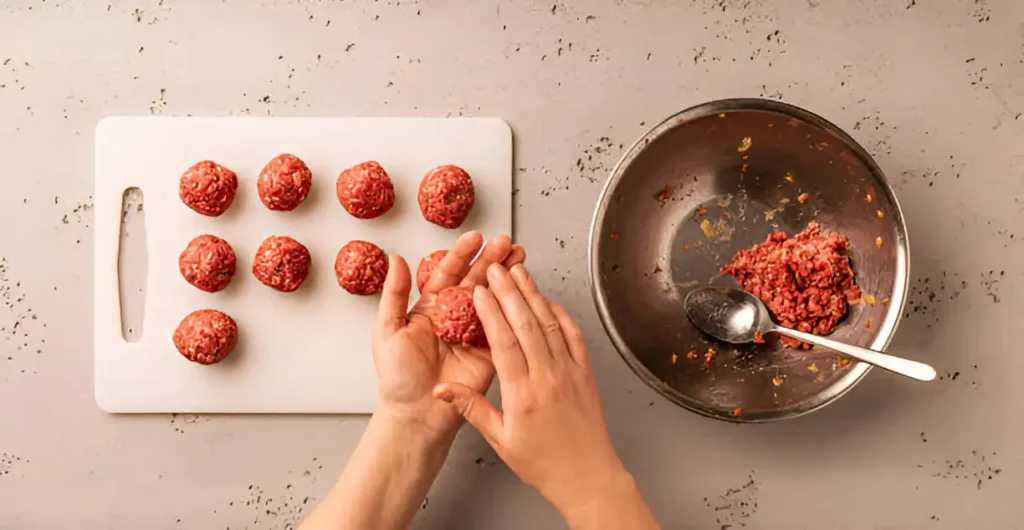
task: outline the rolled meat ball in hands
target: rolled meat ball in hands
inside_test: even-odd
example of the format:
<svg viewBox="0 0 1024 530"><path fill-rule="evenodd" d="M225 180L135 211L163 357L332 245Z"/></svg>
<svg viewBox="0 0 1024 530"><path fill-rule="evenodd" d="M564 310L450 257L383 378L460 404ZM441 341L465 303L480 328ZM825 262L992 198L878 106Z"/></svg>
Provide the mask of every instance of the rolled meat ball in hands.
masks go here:
<svg viewBox="0 0 1024 530"><path fill-rule="evenodd" d="M489 288L475 286L474 301L490 345L491 356L499 378L504 411L500 412L486 399L479 388L471 388L457 381L445 381L434 389L435 397L454 406L477 429L515 473L545 496L569 521L571 527L594 527L589 523L610 515L603 510L611 506L618 506L610 512L616 520L604 520L600 528L658 528L631 478L616 454L609 438L583 335L572 319L561 307L548 301L540 292L524 266L515 264L511 271L492 265L487 270Z"/></svg>
<svg viewBox="0 0 1024 530"><path fill-rule="evenodd" d="M380 395L380 413L405 419L423 427L435 437L451 438L463 421L457 411L432 397L432 388L442 381L454 381L482 392L488 388L495 373L487 349L459 344L450 344L440 339L435 332L433 318L435 314L439 293L448 288L461 286L467 289L487 282L486 269L491 264L521 263L527 257L521 248L515 249L508 236L499 236L484 244L480 232L468 232L460 237L424 283L423 294L411 311L407 312L412 282L411 273L406 262L400 256L391 256L383 288L373 338L373 351Z"/></svg>
<svg viewBox="0 0 1024 530"><path fill-rule="evenodd" d="M434 331L441 340L447 343L468 346L487 347L487 341L473 301L473 288L468 286L453 286L440 290L434 303L435 313L431 318Z"/></svg>

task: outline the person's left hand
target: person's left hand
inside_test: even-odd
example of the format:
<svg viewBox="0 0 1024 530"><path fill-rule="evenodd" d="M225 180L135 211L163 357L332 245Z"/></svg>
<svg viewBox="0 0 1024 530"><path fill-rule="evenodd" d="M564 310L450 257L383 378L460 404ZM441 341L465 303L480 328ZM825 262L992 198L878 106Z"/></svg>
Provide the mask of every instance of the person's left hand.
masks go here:
<svg viewBox="0 0 1024 530"><path fill-rule="evenodd" d="M427 313L437 293L443 288L459 285L487 285L487 268L493 263L502 263L506 268L524 262L526 255L521 247L513 246L508 236L500 236L489 241L474 263L483 242L480 232L468 232L459 238L428 281L416 306L407 314L412 279L409 267L401 256L391 255L388 275L384 285L373 336L373 352L379 387L380 405L376 413L422 429L426 435L439 440L451 439L462 423L462 416L452 407L432 397L433 387L442 382L457 382L484 394L493 380L494 370L488 349L446 344L436 336Z"/></svg>

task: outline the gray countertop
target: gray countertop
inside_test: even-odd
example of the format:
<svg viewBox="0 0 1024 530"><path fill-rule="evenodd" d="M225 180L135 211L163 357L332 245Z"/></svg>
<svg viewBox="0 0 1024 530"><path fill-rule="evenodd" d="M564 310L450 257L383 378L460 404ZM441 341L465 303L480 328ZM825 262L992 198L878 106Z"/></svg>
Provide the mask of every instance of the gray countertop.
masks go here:
<svg viewBox="0 0 1024 530"><path fill-rule="evenodd" d="M0 528L289 528L322 496L338 475L366 423L362 416L107 416L93 402L91 340L92 149L94 124L104 115L503 116L516 137L515 238L530 250L530 265L548 294L566 305L587 331L613 439L666 528L837 529L1018 528L1015 505L1024 486L1020 371L1024 368L1013 311L1023 310L1024 182L1024 2L1013 0L766 0L463 2L452 0L104 1L7 0L0 11L0 334ZM596 317L584 272L588 225L600 185L623 148L664 116L706 99L758 95L801 105L839 124L865 146L888 174L907 214L913 259L910 302L891 349L935 363L943 378L927 386L876 371L840 402L806 417L776 424L740 427L698 417L662 399L636 379L612 348ZM562 526L555 511L511 474L476 433L464 431L415 524L416 528L544 528Z"/></svg>

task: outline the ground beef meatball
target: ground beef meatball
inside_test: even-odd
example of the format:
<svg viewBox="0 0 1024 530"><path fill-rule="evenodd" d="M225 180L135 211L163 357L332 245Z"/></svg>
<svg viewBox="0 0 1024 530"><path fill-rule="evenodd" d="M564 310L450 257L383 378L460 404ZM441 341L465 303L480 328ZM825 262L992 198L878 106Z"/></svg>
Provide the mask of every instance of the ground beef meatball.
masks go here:
<svg viewBox="0 0 1024 530"><path fill-rule="evenodd" d="M288 211L292 210L302 203L308 194L312 185L312 173L305 163L297 157L286 153L278 156L269 161L260 172L257 182L257 188L259 196L264 205L271 210L282 211Z"/></svg>
<svg viewBox="0 0 1024 530"><path fill-rule="evenodd" d="M264 284L277 290L285 292L292 292L299 288L308 275L311 261L310 254L307 248L292 238L284 236L272 236L265 239L257 250L252 267L253 274Z"/></svg>
<svg viewBox="0 0 1024 530"><path fill-rule="evenodd" d="M421 181L418 191L418 202L424 218L430 222L449 229L455 229L460 227L468 216L475 202L475 193L472 180L468 173L458 166L450 165L443 165L430 170Z"/></svg>
<svg viewBox="0 0 1024 530"><path fill-rule="evenodd" d="M442 260L447 254L448 250L437 250L422 259L419 264L416 271L416 282L419 292L422 293L425 286L433 273L437 268Z"/></svg>
<svg viewBox="0 0 1024 530"><path fill-rule="evenodd" d="M236 270L236 256L232 248L227 241L215 236L206 234L198 236L191 240L184 251L179 255L179 268L182 275L189 283L201 290L212 293L222 290L228 286Z"/></svg>
<svg viewBox="0 0 1024 530"><path fill-rule="evenodd" d="M439 292L435 301L435 308L436 312L432 319L433 330L440 339L447 343L480 347L487 347L487 341L482 324L477 314L473 301L473 288L462 286L454 286L443 289Z"/></svg>
<svg viewBox="0 0 1024 530"><path fill-rule="evenodd" d="M358 240L354 240L343 246L338 253L335 263L335 270L339 285L350 293L358 295L372 295L381 291L389 268L388 256L381 248L369 242Z"/></svg>
<svg viewBox="0 0 1024 530"><path fill-rule="evenodd" d="M341 172L336 182L336 190L340 203L352 216L362 219L372 219L382 215L392 208L395 202L395 192L391 179L381 165L375 161L368 161L356 165Z"/></svg>
<svg viewBox="0 0 1024 530"><path fill-rule="evenodd" d="M184 172L179 181L179 196L183 203L196 212L208 216L218 216L225 212L231 205L238 187L238 178L234 172L212 161L206 160L197 163Z"/></svg>
<svg viewBox="0 0 1024 530"><path fill-rule="evenodd" d="M848 311L848 301L861 297L847 255L849 242L846 237L836 233L822 234L819 225L811 222L805 230L792 237L781 231L770 234L765 242L738 252L729 264L721 269L722 273L731 274L743 289L755 295L763 301L774 319L782 326L820 335L829 334ZM783 337L783 345L790 347L811 347L800 341Z"/></svg>
<svg viewBox="0 0 1024 530"><path fill-rule="evenodd" d="M238 340L238 329L236 323L231 317L220 311L209 309L193 311L183 319L173 334L173 342L177 350L188 360L202 364L213 364L219 362L229 355L236 345Z"/></svg>

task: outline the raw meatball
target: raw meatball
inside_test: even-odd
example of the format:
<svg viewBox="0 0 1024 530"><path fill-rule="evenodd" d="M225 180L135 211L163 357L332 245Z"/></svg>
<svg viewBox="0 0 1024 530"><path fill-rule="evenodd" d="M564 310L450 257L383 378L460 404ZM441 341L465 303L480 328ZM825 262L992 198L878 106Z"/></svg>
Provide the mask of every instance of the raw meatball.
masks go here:
<svg viewBox="0 0 1024 530"><path fill-rule="evenodd" d="M304 201L310 190L312 183L312 173L305 163L297 157L286 153L275 157L264 166L257 180L257 187L260 198L264 205L271 210L284 211L291 211Z"/></svg>
<svg viewBox="0 0 1024 530"><path fill-rule="evenodd" d="M202 364L213 364L222 360L229 355L236 345L238 340L238 329L234 320L229 316L219 311L210 309L204 309L192 312L183 319L173 334L173 341L176 348L188 360Z"/></svg>
<svg viewBox="0 0 1024 530"><path fill-rule="evenodd" d="M473 288L462 286L447 287L440 291L435 301L436 314L432 321L433 329L439 338L447 343L483 347L487 347L488 343L480 320L477 314L473 301Z"/></svg>
<svg viewBox="0 0 1024 530"><path fill-rule="evenodd" d="M350 293L358 295L372 295L381 291L389 268L388 257L382 249L372 243L355 239L343 246L338 253L335 263L335 270L339 285Z"/></svg>
<svg viewBox="0 0 1024 530"><path fill-rule="evenodd" d="M225 240L209 234L198 236L190 241L186 248L179 256L179 268L182 275L189 283L201 290L212 293L222 290L228 286L236 270L236 256L231 246Z"/></svg>
<svg viewBox="0 0 1024 530"><path fill-rule="evenodd" d="M220 216L231 205L238 186L238 178L234 172L212 161L205 160L195 164L182 175L179 182L179 196L183 203L196 212L208 216Z"/></svg>
<svg viewBox="0 0 1024 530"><path fill-rule="evenodd" d="M434 168L427 173L420 184L418 191L418 203L425 219L430 222L449 229L459 228L468 216L475 202L475 194L472 180L468 173L458 166L450 165L445 165Z"/></svg>
<svg viewBox="0 0 1024 530"><path fill-rule="evenodd" d="M433 273L438 267L441 261L447 254L448 250L437 250L422 259L419 264L416 271L416 281L419 292L422 293L425 286Z"/></svg>
<svg viewBox="0 0 1024 530"><path fill-rule="evenodd" d="M393 207L395 200L395 191L390 178L384 169L375 161L368 161L356 165L341 172L336 183L336 190L340 203L352 216L362 219L371 219L381 216Z"/></svg>
<svg viewBox="0 0 1024 530"><path fill-rule="evenodd" d="M252 270L257 279L266 285L280 291L291 292L299 288L308 275L311 259L307 248L290 237L284 236L271 236L264 240L257 251L253 263Z"/></svg>

